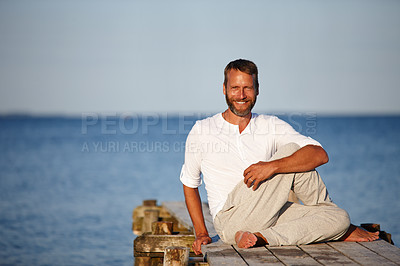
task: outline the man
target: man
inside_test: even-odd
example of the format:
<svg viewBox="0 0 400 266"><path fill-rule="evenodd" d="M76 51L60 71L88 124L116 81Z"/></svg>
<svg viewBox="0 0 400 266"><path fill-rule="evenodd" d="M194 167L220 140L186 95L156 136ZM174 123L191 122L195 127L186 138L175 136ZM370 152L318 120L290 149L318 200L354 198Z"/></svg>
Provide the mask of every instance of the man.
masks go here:
<svg viewBox="0 0 400 266"><path fill-rule="evenodd" d="M324 184L315 168L328 162L328 155L318 142L295 131L290 125L274 116L259 115L251 113L259 92L258 73L256 65L251 61L241 59L230 62L225 68L223 90L228 107L224 112L197 122L189 133L186 144L185 162L182 168L180 179L183 184L186 204L195 229L196 238L193 244L193 249L196 254L201 254L201 246L212 242L204 222L198 188L201 184L201 173L205 183L210 209L216 231L224 243L236 244L241 248L247 248L259 245L294 245L333 240L356 241L372 241L378 238L378 233L371 233L351 224L347 212L336 206L331 200ZM292 190L303 204L288 202L288 196Z"/></svg>

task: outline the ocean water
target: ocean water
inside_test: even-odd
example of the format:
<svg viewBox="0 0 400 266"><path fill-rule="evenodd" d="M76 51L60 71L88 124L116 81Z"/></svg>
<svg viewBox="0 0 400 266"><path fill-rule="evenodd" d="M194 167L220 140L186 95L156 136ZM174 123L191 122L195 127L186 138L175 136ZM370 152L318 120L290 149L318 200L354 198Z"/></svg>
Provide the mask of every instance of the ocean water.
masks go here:
<svg viewBox="0 0 400 266"><path fill-rule="evenodd" d="M159 202L183 200L182 187L179 181L179 174L183 160L185 139L191 127L202 115L132 115L123 117L112 115L101 117L95 114L86 114L78 118L13 116L0 116L0 264L19 265L133 265L133 241L135 237L131 232L132 210L145 199L156 198ZM400 187L400 116L356 117L326 117L313 114L285 114L280 117L291 123L295 129L320 141L330 156L330 162L318 169L335 203L349 211L353 224L368 223L381 223L381 229L391 233L395 243L400 244L400 203L398 199ZM206 197L205 190L201 189L202 199Z"/></svg>

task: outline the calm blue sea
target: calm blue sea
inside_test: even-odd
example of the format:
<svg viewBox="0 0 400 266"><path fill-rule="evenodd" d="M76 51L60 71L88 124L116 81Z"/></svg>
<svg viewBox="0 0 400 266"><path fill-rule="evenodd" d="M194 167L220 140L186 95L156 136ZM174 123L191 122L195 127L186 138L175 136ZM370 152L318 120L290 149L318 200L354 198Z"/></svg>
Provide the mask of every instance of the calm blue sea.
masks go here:
<svg viewBox="0 0 400 266"><path fill-rule="evenodd" d="M178 178L183 160L186 135L193 124L202 115L151 115L99 116L95 114L86 114L78 118L14 116L0 116L0 264L21 265L133 265L132 246L134 238L131 229L131 212L145 199L155 198L161 201L183 200L181 185ZM330 155L330 162L319 169L333 200L349 212L353 223L380 223L383 230L391 233L396 244L400 244L400 192L400 116L378 117L326 117L313 114L287 114L280 117L293 125L295 129L320 141ZM203 189L201 197L206 198Z"/></svg>

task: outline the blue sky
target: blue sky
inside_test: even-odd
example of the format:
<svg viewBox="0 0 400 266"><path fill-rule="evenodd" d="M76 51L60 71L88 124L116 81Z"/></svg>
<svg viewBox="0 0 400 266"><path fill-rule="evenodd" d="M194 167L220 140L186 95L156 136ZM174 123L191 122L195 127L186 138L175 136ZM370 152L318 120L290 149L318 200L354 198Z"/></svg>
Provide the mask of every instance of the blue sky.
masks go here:
<svg viewBox="0 0 400 266"><path fill-rule="evenodd" d="M255 112L314 112L322 114L400 114L400 1L354 1L155 1L36 0L0 0L0 114L19 113L80 115L85 112L184 113L198 112L209 113L225 110L226 106L222 91L223 69L229 61L239 58L252 59L259 67L260 93Z"/></svg>

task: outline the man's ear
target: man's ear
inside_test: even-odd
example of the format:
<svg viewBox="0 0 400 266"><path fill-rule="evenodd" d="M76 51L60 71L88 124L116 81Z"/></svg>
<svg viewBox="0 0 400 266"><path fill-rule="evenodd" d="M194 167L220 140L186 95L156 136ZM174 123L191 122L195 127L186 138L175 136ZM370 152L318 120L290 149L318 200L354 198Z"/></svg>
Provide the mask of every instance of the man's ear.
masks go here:
<svg viewBox="0 0 400 266"><path fill-rule="evenodd" d="M226 88L224 82L223 85L223 94L226 95Z"/></svg>

